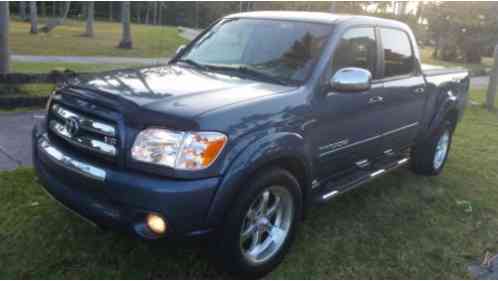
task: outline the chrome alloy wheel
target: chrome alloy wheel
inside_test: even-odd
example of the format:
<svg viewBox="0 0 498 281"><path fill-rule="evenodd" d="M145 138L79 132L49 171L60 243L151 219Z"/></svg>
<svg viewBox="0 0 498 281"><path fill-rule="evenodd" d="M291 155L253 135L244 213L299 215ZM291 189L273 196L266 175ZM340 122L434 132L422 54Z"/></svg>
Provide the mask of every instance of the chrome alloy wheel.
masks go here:
<svg viewBox="0 0 498 281"><path fill-rule="evenodd" d="M435 154L433 161L433 165L436 170L440 169L444 162L446 158L448 152L450 139L450 133L447 129L442 136L440 138L437 144Z"/></svg>
<svg viewBox="0 0 498 281"><path fill-rule="evenodd" d="M247 212L241 227L240 238L240 245L243 255L247 261L253 264L261 264L273 257L283 245L289 233L292 222L294 218L294 204L290 192L285 188L281 186L272 186L263 190L252 203Z"/></svg>

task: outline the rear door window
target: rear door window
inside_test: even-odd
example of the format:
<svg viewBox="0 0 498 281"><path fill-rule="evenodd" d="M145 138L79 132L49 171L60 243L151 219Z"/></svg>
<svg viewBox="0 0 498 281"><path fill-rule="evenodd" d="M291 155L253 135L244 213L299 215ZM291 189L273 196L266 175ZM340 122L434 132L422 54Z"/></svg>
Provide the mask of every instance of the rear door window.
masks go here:
<svg viewBox="0 0 498 281"><path fill-rule="evenodd" d="M404 32L396 29L380 28L380 31L384 55L384 78L408 75L412 74L415 70L414 57L408 35Z"/></svg>

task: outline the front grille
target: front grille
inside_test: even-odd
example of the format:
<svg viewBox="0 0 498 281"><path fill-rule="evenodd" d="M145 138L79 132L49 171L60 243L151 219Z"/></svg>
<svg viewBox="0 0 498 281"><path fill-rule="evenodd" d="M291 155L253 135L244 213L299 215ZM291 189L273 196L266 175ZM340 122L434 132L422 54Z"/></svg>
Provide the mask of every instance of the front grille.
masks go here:
<svg viewBox="0 0 498 281"><path fill-rule="evenodd" d="M107 121L103 121L98 118L90 117L77 111L58 104L53 104L49 115L48 126L51 133L68 145L76 148L90 154L113 159L118 156L118 146L117 129L115 125Z"/></svg>

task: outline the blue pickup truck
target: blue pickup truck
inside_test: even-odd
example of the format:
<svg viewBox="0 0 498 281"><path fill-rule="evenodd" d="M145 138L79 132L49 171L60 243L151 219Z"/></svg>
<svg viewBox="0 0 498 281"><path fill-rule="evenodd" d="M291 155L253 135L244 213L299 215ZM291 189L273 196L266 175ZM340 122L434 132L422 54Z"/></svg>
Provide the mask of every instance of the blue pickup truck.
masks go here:
<svg viewBox="0 0 498 281"><path fill-rule="evenodd" d="M426 69L422 67L415 38L409 27L401 22L371 17L302 12L251 12L228 16L217 21L186 46L182 46L167 65L114 71L90 77L73 78L53 93L47 106L47 117L33 129L34 164L42 186L56 200L94 224L131 233L143 239L170 239L201 236L209 238L216 262L226 270L244 277L261 277L276 267L288 251L300 223L311 205L328 202L342 194L391 171L407 165L417 174L430 176L440 174L448 157L453 133L463 113L469 87L468 72L460 69Z"/></svg>

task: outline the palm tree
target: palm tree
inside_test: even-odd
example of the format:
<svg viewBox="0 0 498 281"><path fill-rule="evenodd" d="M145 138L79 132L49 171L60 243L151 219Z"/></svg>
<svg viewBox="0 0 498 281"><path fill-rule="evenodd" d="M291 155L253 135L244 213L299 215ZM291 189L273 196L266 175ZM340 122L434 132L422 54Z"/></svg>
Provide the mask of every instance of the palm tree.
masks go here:
<svg viewBox="0 0 498 281"><path fill-rule="evenodd" d="M63 24L69 13L71 4L70 1L66 1L68 2L65 2L65 5L63 13L60 18L51 20L44 26L41 28L39 29L43 32L48 33L54 29L58 26Z"/></svg>
<svg viewBox="0 0 498 281"><path fill-rule="evenodd" d="M113 2L111 1L109 1L109 21L112 22L113 20Z"/></svg>
<svg viewBox="0 0 498 281"><path fill-rule="evenodd" d="M19 4L19 16L22 21L25 21L27 19L26 10L26 2L24 1L20 1Z"/></svg>
<svg viewBox="0 0 498 281"><path fill-rule="evenodd" d="M30 33L34 34L38 33L38 27L37 22L38 24L37 9L37 5L36 1L32 1L29 3L30 11L30 18L31 26Z"/></svg>
<svg viewBox="0 0 498 281"><path fill-rule="evenodd" d="M129 1L125 1L120 5L122 5L121 10L122 16L121 14L122 28L122 38L118 46L118 48L122 48L131 49L133 44L132 43L131 33L130 26L130 3Z"/></svg>
<svg viewBox="0 0 498 281"><path fill-rule="evenodd" d="M5 1L0 1L0 74L4 74L9 72L9 58L8 40L9 18L9 3Z"/></svg>
<svg viewBox="0 0 498 281"><path fill-rule="evenodd" d="M86 26L86 30L83 36L90 37L94 37L94 18L95 20L94 13L94 4L96 4L92 1L88 2L87 3L87 11Z"/></svg>
<svg viewBox="0 0 498 281"><path fill-rule="evenodd" d="M335 1L331 1L329 8L329 12L332 13L336 13L336 3Z"/></svg>

